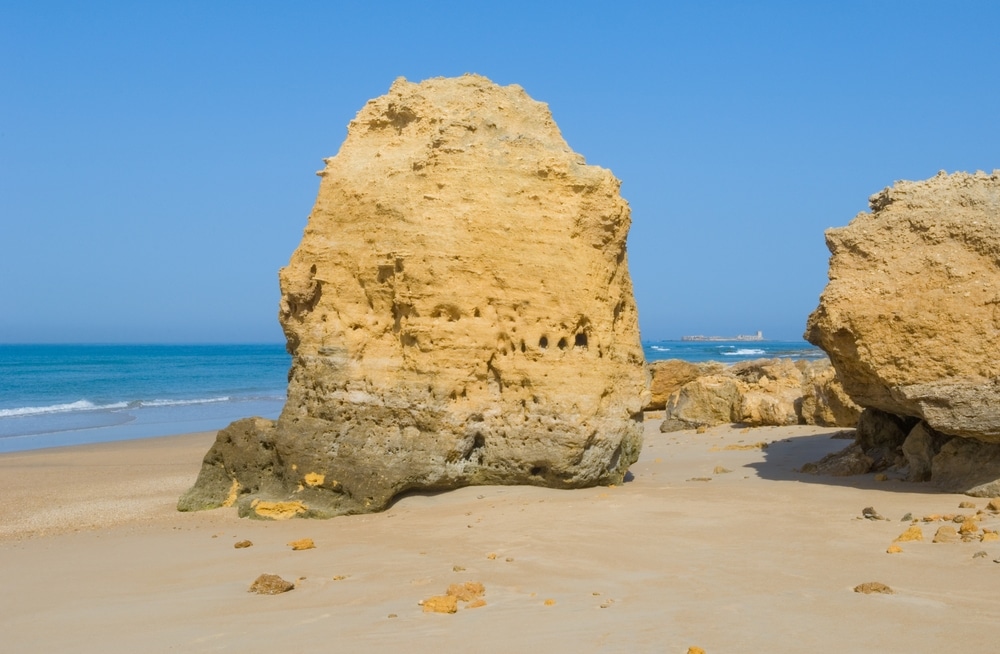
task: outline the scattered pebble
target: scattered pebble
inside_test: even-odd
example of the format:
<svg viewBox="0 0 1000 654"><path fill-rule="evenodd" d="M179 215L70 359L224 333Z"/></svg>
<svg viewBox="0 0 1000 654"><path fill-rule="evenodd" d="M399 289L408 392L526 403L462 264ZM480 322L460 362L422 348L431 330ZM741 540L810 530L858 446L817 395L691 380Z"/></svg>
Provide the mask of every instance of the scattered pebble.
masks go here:
<svg viewBox="0 0 1000 654"><path fill-rule="evenodd" d="M315 548L315 542L310 538L305 538L286 543L294 551L298 551L311 549Z"/></svg>
<svg viewBox="0 0 1000 654"><path fill-rule="evenodd" d="M285 580L279 576L271 574L262 574L253 582L248 591L253 593L271 595L279 594L295 589L295 584Z"/></svg>
<svg viewBox="0 0 1000 654"><path fill-rule="evenodd" d="M465 567L458 565L454 565L453 568L453 572L463 572L467 569Z"/></svg>
<svg viewBox="0 0 1000 654"><path fill-rule="evenodd" d="M968 501L963 501L959 503L958 508L963 509L975 509L976 505L972 502Z"/></svg>
<svg viewBox="0 0 1000 654"><path fill-rule="evenodd" d="M687 654L705 654L705 650L699 647L693 646L692 646L687 649Z"/></svg>
<svg viewBox="0 0 1000 654"><path fill-rule="evenodd" d="M438 596L433 596L424 600L420 603L424 612L430 612L452 614L456 613L458 609L457 598L450 595L440 595Z"/></svg>
<svg viewBox="0 0 1000 654"><path fill-rule="evenodd" d="M733 471L722 466L716 466L713 471L713 474L723 474L730 473Z"/></svg>
<svg viewBox="0 0 1000 654"><path fill-rule="evenodd" d="M387 615L387 618L398 618L398 615L394 613L391 613Z"/></svg>
<svg viewBox="0 0 1000 654"><path fill-rule="evenodd" d="M514 558L512 557L507 557L506 556L505 561L509 563L514 561Z"/></svg>
<svg viewBox="0 0 1000 654"><path fill-rule="evenodd" d="M855 587L854 592L866 594L878 593L881 594L894 594L894 591L888 586L880 582L865 582Z"/></svg>
<svg viewBox="0 0 1000 654"><path fill-rule="evenodd" d="M238 549L249 548L254 544L249 540L242 540L234 543L234 549Z"/></svg>
<svg viewBox="0 0 1000 654"><path fill-rule="evenodd" d="M983 529L983 535L979 538L981 542L989 542L1000 541L1000 535L996 531Z"/></svg>
<svg viewBox="0 0 1000 654"><path fill-rule="evenodd" d="M332 580L337 581L343 580L349 577L346 575L336 575L332 577Z"/></svg>
<svg viewBox="0 0 1000 654"><path fill-rule="evenodd" d="M687 481L692 481L707 482L712 480L712 478L710 477L694 477L687 479Z"/></svg>
<svg viewBox="0 0 1000 654"><path fill-rule="evenodd" d="M497 554L494 552L492 552L488 554L486 558L489 560L494 560L497 558Z"/></svg>
<svg viewBox="0 0 1000 654"><path fill-rule="evenodd" d="M892 554L899 553L903 552L903 550L900 546L893 544L894 545L890 545L887 549L886 552Z"/></svg>
<svg viewBox="0 0 1000 654"><path fill-rule="evenodd" d="M986 508L991 511L996 511L994 512L1000 511L1000 498L994 498L989 501Z"/></svg>
<svg viewBox="0 0 1000 654"><path fill-rule="evenodd" d="M556 604L556 600L549 598L544 601L544 605L547 606L552 606Z"/></svg>
<svg viewBox="0 0 1000 654"><path fill-rule="evenodd" d="M887 520L883 516L878 513L873 507L865 507L862 512L863 517L869 520Z"/></svg>
<svg viewBox="0 0 1000 654"><path fill-rule="evenodd" d="M980 558L984 558L988 556L988 552L981 550L973 554L972 557L974 559Z"/></svg>
<svg viewBox="0 0 1000 654"><path fill-rule="evenodd" d="M901 518L901 521L912 521L913 519L912 513L908 512Z"/></svg>

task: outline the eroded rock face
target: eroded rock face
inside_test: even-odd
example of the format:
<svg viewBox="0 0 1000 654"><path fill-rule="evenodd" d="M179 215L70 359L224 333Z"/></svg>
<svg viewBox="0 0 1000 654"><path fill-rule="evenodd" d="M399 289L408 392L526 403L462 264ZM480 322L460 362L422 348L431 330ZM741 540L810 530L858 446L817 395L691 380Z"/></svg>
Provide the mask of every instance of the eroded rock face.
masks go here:
<svg viewBox="0 0 1000 654"><path fill-rule="evenodd" d="M399 78L385 96L369 101L348 127L348 135L337 156L326 160L319 194L300 245L281 274L280 320L293 358L286 405L277 423L241 421L220 432L194 488L180 502L182 510L220 506L235 487L242 514L254 515L253 503L301 501L307 517L382 510L398 493L479 484L531 484L567 488L620 482L641 448L641 409L649 398L625 247L630 213L611 172L588 164L565 143L547 108L516 86L500 87L477 75L413 83Z"/></svg>
<svg viewBox="0 0 1000 654"><path fill-rule="evenodd" d="M936 432L1000 443L1000 171L989 174L941 174L924 182L899 182L870 198L871 213L860 213L847 227L828 230L826 237L830 253L829 283L807 325L805 338L827 352L847 392L858 404L893 414L924 419Z"/></svg>
<svg viewBox="0 0 1000 654"><path fill-rule="evenodd" d="M871 213L861 213L846 227L827 231L827 243L831 252L829 282L807 324L806 339L828 352L847 393L866 410L858 431L858 445L872 460L872 470L889 468L905 472L909 481L933 481L946 490L985 496L1000 494L1000 276L1000 171L991 174L941 173L927 181L899 183L870 198Z"/></svg>

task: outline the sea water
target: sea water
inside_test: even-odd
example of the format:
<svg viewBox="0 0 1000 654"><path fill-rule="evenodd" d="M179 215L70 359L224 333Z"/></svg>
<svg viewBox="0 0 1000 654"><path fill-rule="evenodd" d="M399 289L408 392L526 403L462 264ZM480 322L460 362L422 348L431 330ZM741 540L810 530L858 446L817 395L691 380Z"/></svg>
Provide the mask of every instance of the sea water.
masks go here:
<svg viewBox="0 0 1000 654"><path fill-rule="evenodd" d="M0 452L217 430L240 418L255 416L276 419L285 402L288 370L291 361L282 344L255 345L0 345ZM647 361L679 359L695 362L714 360L727 363L760 358L819 359L825 353L803 341L656 341L643 343Z"/></svg>
<svg viewBox="0 0 1000 654"><path fill-rule="evenodd" d="M780 358L812 360L825 358L826 354L820 349L803 340L791 341L764 340L758 341L743 340L723 341L707 340L699 341L666 340L642 342L647 362L669 359L679 359L691 362L717 361L727 363L766 358Z"/></svg>
<svg viewBox="0 0 1000 654"><path fill-rule="evenodd" d="M290 358L282 344L256 345L0 345L0 452L216 430L241 417L256 416L275 419L283 408Z"/></svg>

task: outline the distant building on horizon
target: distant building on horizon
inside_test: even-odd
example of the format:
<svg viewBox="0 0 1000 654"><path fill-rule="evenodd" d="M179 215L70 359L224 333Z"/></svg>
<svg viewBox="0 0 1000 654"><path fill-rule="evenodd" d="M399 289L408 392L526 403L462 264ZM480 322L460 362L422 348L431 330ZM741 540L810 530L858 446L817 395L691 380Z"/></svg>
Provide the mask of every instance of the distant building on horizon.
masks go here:
<svg viewBox="0 0 1000 654"><path fill-rule="evenodd" d="M752 335L737 335L732 337L714 336L694 335L684 336L680 337L682 341L763 341L764 339L761 329Z"/></svg>

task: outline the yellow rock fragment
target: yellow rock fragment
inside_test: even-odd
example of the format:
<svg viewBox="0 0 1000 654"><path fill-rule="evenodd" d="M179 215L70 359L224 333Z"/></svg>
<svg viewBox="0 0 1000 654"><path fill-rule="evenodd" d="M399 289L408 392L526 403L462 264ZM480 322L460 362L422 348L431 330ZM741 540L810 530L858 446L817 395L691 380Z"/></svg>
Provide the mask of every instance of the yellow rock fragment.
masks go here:
<svg viewBox="0 0 1000 654"><path fill-rule="evenodd" d="M472 601L467 604L466 609L472 609L479 608L487 605L486 601L480 598Z"/></svg>
<svg viewBox="0 0 1000 654"><path fill-rule="evenodd" d="M1000 511L1000 498L994 498L989 501L986 508L991 511Z"/></svg>
<svg viewBox="0 0 1000 654"><path fill-rule="evenodd" d="M897 537L893 542L923 541L923 532L919 526L913 525Z"/></svg>
<svg viewBox="0 0 1000 654"><path fill-rule="evenodd" d="M900 546L893 544L894 545L890 545L887 549L886 552L892 554L899 553L903 552L903 550Z"/></svg>
<svg viewBox="0 0 1000 654"><path fill-rule="evenodd" d="M868 594L876 593L885 594L892 594L895 592L888 586L880 582L866 582L859 585L854 588L854 592Z"/></svg>
<svg viewBox="0 0 1000 654"><path fill-rule="evenodd" d="M687 654L705 654L705 650L699 647L693 646L692 646L687 649Z"/></svg>
<svg viewBox="0 0 1000 654"><path fill-rule="evenodd" d="M545 600L544 603L545 606L552 606L556 604L555 600L550 598Z"/></svg>
<svg viewBox="0 0 1000 654"><path fill-rule="evenodd" d="M463 584L451 584L448 588L446 594L457 598L458 600L468 602L482 596L485 592L485 588L481 582L466 582Z"/></svg>
<svg viewBox="0 0 1000 654"><path fill-rule="evenodd" d="M938 514L930 514L922 517L922 521L927 522L932 522L940 520L941 516Z"/></svg>
<svg viewBox="0 0 1000 654"><path fill-rule="evenodd" d="M241 486L238 480L234 479L233 478L231 486L226 499L222 504L223 507L232 507L235 503L238 497L238 494Z"/></svg>
<svg viewBox="0 0 1000 654"><path fill-rule="evenodd" d="M432 612L452 614L457 612L458 606L456 597L451 595L441 595L439 596L433 596L424 600L422 603L423 612Z"/></svg>
<svg viewBox="0 0 1000 654"><path fill-rule="evenodd" d="M314 473L308 473L304 478L304 482L307 486L312 487L320 486L324 483L325 479L325 475L313 472Z"/></svg>
<svg viewBox="0 0 1000 654"><path fill-rule="evenodd" d="M1000 535L995 531L985 530L980 539L983 543L984 542L1000 541Z"/></svg>
<svg viewBox="0 0 1000 654"><path fill-rule="evenodd" d="M967 501L963 501L959 503L958 508L965 509L972 509L976 508L975 504L973 502Z"/></svg>
<svg viewBox="0 0 1000 654"><path fill-rule="evenodd" d="M722 466L715 466L714 471L713 469L713 474L720 474L731 473L732 471Z"/></svg>
<svg viewBox="0 0 1000 654"><path fill-rule="evenodd" d="M277 520L282 520L289 519L306 512L308 508L303 502L298 500L292 501L274 502L259 500L254 500L250 506L257 516Z"/></svg>
<svg viewBox="0 0 1000 654"><path fill-rule="evenodd" d="M961 524L959 528L959 534L973 534L979 532L979 526L978 521L971 517L964 520Z"/></svg>
<svg viewBox="0 0 1000 654"><path fill-rule="evenodd" d="M311 549L315 548L315 544L312 538L304 538L287 543L287 545L294 551L298 551Z"/></svg>

